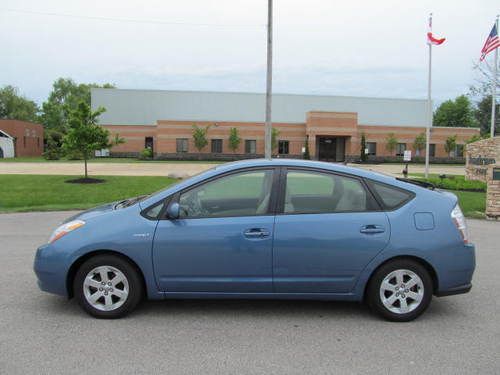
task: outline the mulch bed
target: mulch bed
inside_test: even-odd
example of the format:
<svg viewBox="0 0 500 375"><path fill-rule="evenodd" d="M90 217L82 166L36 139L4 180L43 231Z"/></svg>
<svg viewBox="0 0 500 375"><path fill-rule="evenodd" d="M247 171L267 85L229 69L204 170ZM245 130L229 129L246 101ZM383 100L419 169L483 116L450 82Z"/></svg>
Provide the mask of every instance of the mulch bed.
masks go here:
<svg viewBox="0 0 500 375"><path fill-rule="evenodd" d="M69 180L64 181L67 183L84 184L93 184L106 182L104 181L106 180L87 177L88 178L81 178Z"/></svg>

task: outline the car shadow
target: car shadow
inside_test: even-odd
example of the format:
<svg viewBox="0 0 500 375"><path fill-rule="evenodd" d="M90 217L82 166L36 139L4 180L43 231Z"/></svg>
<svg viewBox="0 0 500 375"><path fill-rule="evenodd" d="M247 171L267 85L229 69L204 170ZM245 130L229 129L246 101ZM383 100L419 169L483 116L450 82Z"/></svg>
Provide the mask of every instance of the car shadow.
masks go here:
<svg viewBox="0 0 500 375"><path fill-rule="evenodd" d="M368 321L381 319L371 312L365 304L355 302L333 301L297 300L238 299L169 299L156 301L143 301L132 314L127 317L128 319L181 317L185 319L198 319L201 312L204 318L223 319L238 317L242 319L272 319L278 317L282 319L304 318L315 319L363 320ZM45 309L51 314L67 317L82 316L87 316L81 309L75 299L68 300L64 298L55 296L45 296L38 304L38 308ZM440 298L434 298L429 308L417 321L441 319L445 317L448 321L464 316L464 312L454 304L452 300Z"/></svg>
<svg viewBox="0 0 500 375"><path fill-rule="evenodd" d="M144 301L133 315L137 317L156 315L174 315L179 314L185 317L196 316L203 312L204 317L214 317L238 316L242 318L266 318L279 316L281 318L306 317L314 318L333 317L352 317L365 318L370 317L370 311L362 304L354 302L332 301L297 300L223 299L172 299L161 301Z"/></svg>

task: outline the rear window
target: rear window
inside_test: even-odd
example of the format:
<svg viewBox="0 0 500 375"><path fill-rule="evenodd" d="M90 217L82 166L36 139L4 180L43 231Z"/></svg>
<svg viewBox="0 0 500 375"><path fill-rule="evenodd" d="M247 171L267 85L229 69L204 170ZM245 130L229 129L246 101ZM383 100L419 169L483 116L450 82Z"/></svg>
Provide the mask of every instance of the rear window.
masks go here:
<svg viewBox="0 0 500 375"><path fill-rule="evenodd" d="M413 198L414 194L413 193L400 188L376 182L368 180L367 182L384 207L384 209L391 210L399 207L403 205Z"/></svg>

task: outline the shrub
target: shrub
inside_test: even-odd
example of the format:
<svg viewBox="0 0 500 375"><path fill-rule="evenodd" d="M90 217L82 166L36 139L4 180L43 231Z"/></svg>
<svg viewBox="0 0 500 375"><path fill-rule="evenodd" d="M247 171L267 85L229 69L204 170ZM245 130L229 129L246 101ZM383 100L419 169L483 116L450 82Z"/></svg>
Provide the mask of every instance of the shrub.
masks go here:
<svg viewBox="0 0 500 375"><path fill-rule="evenodd" d="M433 184L437 187L442 189L451 190L467 191L484 192L486 191L486 183L481 181L473 180L466 180L464 176L448 176L441 178L438 176L432 176L426 179L424 178L416 178L420 180L429 182Z"/></svg>
<svg viewBox="0 0 500 375"><path fill-rule="evenodd" d="M152 159L153 157L153 150L149 147L147 147L142 150L140 154L140 159L144 160L147 159Z"/></svg>
<svg viewBox="0 0 500 375"><path fill-rule="evenodd" d="M366 147L366 138L364 132L363 132L361 136L360 149L360 158L362 162L365 162L367 159L367 155L365 151Z"/></svg>

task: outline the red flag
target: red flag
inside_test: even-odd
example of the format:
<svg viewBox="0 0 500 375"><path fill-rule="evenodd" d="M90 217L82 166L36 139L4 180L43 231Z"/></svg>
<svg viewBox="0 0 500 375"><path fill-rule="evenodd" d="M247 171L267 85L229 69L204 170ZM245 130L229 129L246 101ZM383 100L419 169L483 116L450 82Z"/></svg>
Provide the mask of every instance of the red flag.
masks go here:
<svg viewBox="0 0 500 375"><path fill-rule="evenodd" d="M447 39L445 38L438 38L433 35L432 30L432 13L429 18L428 30L427 35L427 42L428 44L439 45L443 43Z"/></svg>

